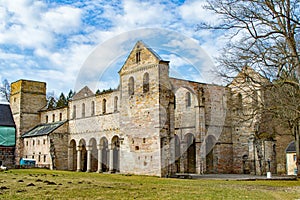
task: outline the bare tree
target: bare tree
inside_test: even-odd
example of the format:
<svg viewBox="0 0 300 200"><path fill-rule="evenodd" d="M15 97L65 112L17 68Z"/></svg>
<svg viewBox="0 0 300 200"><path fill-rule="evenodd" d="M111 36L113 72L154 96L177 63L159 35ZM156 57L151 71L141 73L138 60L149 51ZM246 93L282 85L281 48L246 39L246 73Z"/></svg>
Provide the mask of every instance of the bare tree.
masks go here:
<svg viewBox="0 0 300 200"><path fill-rule="evenodd" d="M218 73L226 81L231 82L238 73L242 72L245 66L250 66L269 82L261 82L251 78L251 76L245 78L250 79L264 91L264 101L260 102L248 117L260 116L265 113L269 119L277 118L282 124L287 126L295 138L297 154L298 176L300 175L299 134L300 120L299 95L300 87L299 83L300 71L300 1L298 0L207 0L207 4L205 8L218 15L218 21L214 24L202 23L198 24L198 29L208 29L224 31L229 40L226 46L221 53L221 57L217 58L218 62Z"/></svg>
<svg viewBox="0 0 300 200"><path fill-rule="evenodd" d="M2 86L0 88L0 95L4 97L7 102L11 101L10 100L10 84L7 79L4 79L2 83Z"/></svg>

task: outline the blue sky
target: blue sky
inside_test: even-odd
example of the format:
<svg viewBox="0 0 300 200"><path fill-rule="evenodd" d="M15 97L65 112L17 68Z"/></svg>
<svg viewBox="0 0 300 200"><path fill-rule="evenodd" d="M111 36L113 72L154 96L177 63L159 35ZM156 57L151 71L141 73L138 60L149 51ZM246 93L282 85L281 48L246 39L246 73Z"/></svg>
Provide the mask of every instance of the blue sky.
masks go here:
<svg viewBox="0 0 300 200"><path fill-rule="evenodd" d="M1 0L0 5L0 80L7 79L12 82L22 79L29 79L47 82L48 92L54 92L57 96L62 92L67 93L70 89L77 90L84 85L88 85L92 90L99 89L115 88L118 84L118 72L133 46L137 40L142 40L164 59L170 61L171 75L176 77L206 82L217 82L209 73L214 64L213 57L218 55L218 50L224 45L224 36L207 30L195 32L196 24L203 21L208 22L216 22L218 18L202 8L204 0L188 1L150 1L128 0L121 1L97 0L74 1L70 0L61 1L47 0L42 1L30 0ZM101 54L106 56L96 56Z"/></svg>

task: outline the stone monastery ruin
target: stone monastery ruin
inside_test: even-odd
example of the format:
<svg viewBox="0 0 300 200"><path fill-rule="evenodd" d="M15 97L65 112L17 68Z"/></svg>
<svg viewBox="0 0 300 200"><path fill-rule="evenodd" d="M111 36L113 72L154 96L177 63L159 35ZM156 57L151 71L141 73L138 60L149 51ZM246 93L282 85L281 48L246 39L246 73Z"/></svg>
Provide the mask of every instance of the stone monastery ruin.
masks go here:
<svg viewBox="0 0 300 200"><path fill-rule="evenodd" d="M263 158L258 157L254 134L256 130L252 122L238 122L239 109L245 109L242 102L247 101L245 91L241 91L236 85L242 83L237 80L244 78L240 73L229 86L221 86L178 79L169 77L169 61L164 61L151 49L139 40L135 45L119 72L120 80L118 89L97 95L87 87L83 88L68 102L68 106L57 109L45 109L46 101L46 83L28 80L20 80L12 83L10 103L17 131L16 154L16 164L22 158L35 159L37 166L55 169L94 172L105 172L162 176L167 176L176 173L250 173L257 174L266 173L259 167L262 163L266 167L267 159L271 160L271 172L284 169L284 150L278 149L275 140L269 139L262 141ZM245 72L255 73L246 67ZM257 95L261 95L258 87Z"/></svg>

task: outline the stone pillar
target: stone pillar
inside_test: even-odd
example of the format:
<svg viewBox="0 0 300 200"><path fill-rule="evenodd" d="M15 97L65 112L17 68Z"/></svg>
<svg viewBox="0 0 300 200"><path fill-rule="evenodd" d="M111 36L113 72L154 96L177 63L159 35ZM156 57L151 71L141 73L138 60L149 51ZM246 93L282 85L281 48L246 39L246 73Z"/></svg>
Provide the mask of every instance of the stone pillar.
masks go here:
<svg viewBox="0 0 300 200"><path fill-rule="evenodd" d="M91 158L92 150L92 146L88 146L86 147L87 151L87 171L85 172L91 172Z"/></svg>
<svg viewBox="0 0 300 200"><path fill-rule="evenodd" d="M169 148L170 148L169 152L170 150L170 160L169 164L171 169L170 168L170 173L172 174L176 173L175 160L176 159L175 156L175 137L171 137L173 138L170 141Z"/></svg>
<svg viewBox="0 0 300 200"><path fill-rule="evenodd" d="M81 155L82 147L81 146L77 146L77 150L76 148L77 152L77 172L80 172L81 170Z"/></svg>
<svg viewBox="0 0 300 200"><path fill-rule="evenodd" d="M201 143L198 141L196 141L196 146L195 144L196 148L195 146L196 150L196 174L202 174L201 166L202 162L201 155L201 149L200 151L201 147Z"/></svg>
<svg viewBox="0 0 300 200"><path fill-rule="evenodd" d="M98 168L97 172L100 173L102 172L102 152L103 146L102 145L98 145Z"/></svg>
<svg viewBox="0 0 300 200"><path fill-rule="evenodd" d="M112 144L110 145L108 146L110 146L109 153L109 170L111 173L114 172L113 166L114 168L113 163L114 163L113 152Z"/></svg>
<svg viewBox="0 0 300 200"><path fill-rule="evenodd" d="M184 173L185 172L185 168L187 165L187 152L186 143L183 139L183 141L181 141L181 145L180 149L181 149L180 166L180 173Z"/></svg>
<svg viewBox="0 0 300 200"><path fill-rule="evenodd" d="M74 147L70 146L68 148L68 170L74 170L73 167L73 165L72 165L75 159L74 160L73 153L73 148Z"/></svg>

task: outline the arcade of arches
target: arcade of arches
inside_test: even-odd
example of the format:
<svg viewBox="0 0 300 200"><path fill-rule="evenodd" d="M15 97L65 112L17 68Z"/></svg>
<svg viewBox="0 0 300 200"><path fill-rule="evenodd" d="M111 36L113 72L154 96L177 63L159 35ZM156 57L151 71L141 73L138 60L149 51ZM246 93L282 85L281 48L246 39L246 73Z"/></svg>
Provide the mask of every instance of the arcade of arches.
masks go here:
<svg viewBox="0 0 300 200"><path fill-rule="evenodd" d="M88 143L82 138L76 145L76 140L72 139L69 144L69 169L74 171L99 172L119 172L120 154L119 149L119 136L114 136L109 144L108 140L105 136L101 138L98 145L96 139L93 138L88 141Z"/></svg>

